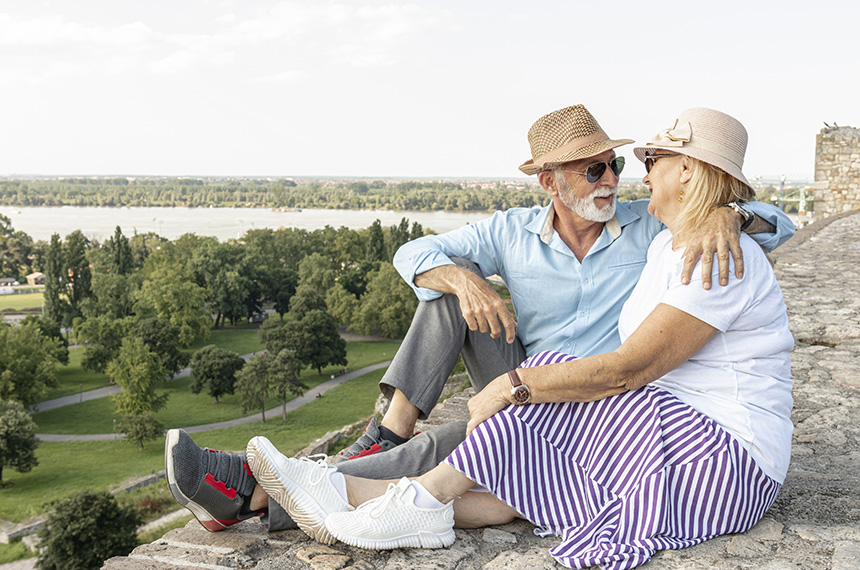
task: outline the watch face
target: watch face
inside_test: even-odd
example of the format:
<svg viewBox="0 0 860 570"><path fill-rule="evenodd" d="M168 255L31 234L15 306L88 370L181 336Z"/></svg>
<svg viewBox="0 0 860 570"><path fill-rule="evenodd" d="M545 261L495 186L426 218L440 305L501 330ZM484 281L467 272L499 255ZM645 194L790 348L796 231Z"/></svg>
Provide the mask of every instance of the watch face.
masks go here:
<svg viewBox="0 0 860 570"><path fill-rule="evenodd" d="M512 399L516 405L521 405L529 403L531 400L531 396L530 391L528 387L524 385L520 385L512 389Z"/></svg>

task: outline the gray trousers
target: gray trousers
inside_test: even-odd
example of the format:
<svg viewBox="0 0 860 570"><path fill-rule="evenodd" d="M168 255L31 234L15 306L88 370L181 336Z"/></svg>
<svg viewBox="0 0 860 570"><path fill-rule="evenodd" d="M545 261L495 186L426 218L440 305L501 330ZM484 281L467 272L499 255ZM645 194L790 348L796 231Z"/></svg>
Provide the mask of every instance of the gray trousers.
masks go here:
<svg viewBox="0 0 860 570"><path fill-rule="evenodd" d="M490 334L470 331L463 318L457 297L447 294L435 300L420 303L404 340L380 383L380 390L390 399L397 388L420 410L420 418L425 419L436 404L460 354L474 387L478 392L495 378L518 366L527 357L519 339L508 345L503 335L498 339L493 339ZM422 433L390 451L338 463L338 470L344 474L371 479L395 479L420 476L433 468L449 455L465 438L466 421L444 424ZM270 498L268 515L263 519L270 531L296 528L295 524L277 502ZM453 258L455 263L480 275L478 267L467 259Z"/></svg>

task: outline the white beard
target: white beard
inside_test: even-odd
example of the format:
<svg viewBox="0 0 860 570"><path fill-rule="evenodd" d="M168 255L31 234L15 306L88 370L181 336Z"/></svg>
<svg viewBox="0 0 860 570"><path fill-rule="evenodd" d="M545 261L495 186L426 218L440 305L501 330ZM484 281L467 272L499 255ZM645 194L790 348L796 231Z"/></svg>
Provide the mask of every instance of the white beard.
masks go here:
<svg viewBox="0 0 860 570"><path fill-rule="evenodd" d="M594 199L598 197L607 197L614 196L617 192L617 187L598 187L588 196L584 198L577 198L569 182L562 176L557 176L556 179L559 184L559 196L563 203L575 213L584 219L595 222L605 222L611 220L615 214L616 202L614 199L607 205L602 208L598 208L594 203Z"/></svg>

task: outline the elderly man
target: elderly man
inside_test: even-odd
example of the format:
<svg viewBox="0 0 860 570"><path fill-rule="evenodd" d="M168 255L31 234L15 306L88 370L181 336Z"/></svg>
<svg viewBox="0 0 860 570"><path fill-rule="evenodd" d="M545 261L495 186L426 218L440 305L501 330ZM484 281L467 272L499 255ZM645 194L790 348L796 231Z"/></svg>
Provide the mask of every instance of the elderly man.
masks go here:
<svg viewBox="0 0 860 570"><path fill-rule="evenodd" d="M547 207L498 212L486 220L440 236L427 236L404 245L396 254L394 264L421 300L407 335L379 386L392 402L379 426L374 418L337 468L343 474L382 479L420 475L438 464L464 439L466 423L449 424L412 438L415 422L431 412L460 353L476 390L520 364L528 356L549 349L582 357L615 350L620 344L617 328L619 311L639 278L650 242L665 226L647 213L648 201L616 202L617 183L625 162L613 149L634 142L628 139L611 139L582 104L552 112L535 122L528 134L532 158L519 167L525 174L535 174L552 201ZM201 450L182 430L170 430L165 451L171 492L211 531L265 512L270 530L290 527L292 523L275 501L269 500L250 474L243 458ZM738 278L742 277L743 266L738 241L739 229L751 234L769 251L793 235L794 227L783 213L767 204L751 203L716 210L687 251L683 272L686 283L703 251L703 286L710 287L714 252L719 260L719 282L727 283L730 252L734 259ZM517 320L483 276L500 275L509 288ZM697 135L675 128L664 135L669 142Z"/></svg>

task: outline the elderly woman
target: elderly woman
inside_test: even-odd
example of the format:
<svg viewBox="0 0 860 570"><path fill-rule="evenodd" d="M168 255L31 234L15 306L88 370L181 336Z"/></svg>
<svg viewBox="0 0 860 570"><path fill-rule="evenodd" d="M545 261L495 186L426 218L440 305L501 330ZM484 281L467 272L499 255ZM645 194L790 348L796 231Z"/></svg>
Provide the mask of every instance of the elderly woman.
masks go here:
<svg viewBox="0 0 860 570"><path fill-rule="evenodd" d="M632 568L649 560L656 550L687 547L721 534L745 531L755 524L772 504L787 473L792 429L789 351L794 347L782 295L764 252L747 236L741 236L746 277L711 290L680 284L684 244L695 228L715 208L752 198L753 193L741 169L748 136L740 122L718 111L696 107L681 114L673 127L634 151L648 170L644 180L652 193L649 210L668 227L650 245L647 264L619 319L622 345L612 353L580 359L557 353L534 354L518 370L499 377L470 401L469 437L441 465L418 479L387 483L348 477L325 465L285 458L264 437L251 440L247 458L259 484L287 509L302 529L323 542L338 540L363 548L442 547L455 541L454 526L500 524L522 516L538 527L537 533L563 537L551 553L562 565L580 569L597 564L608 569Z"/></svg>

